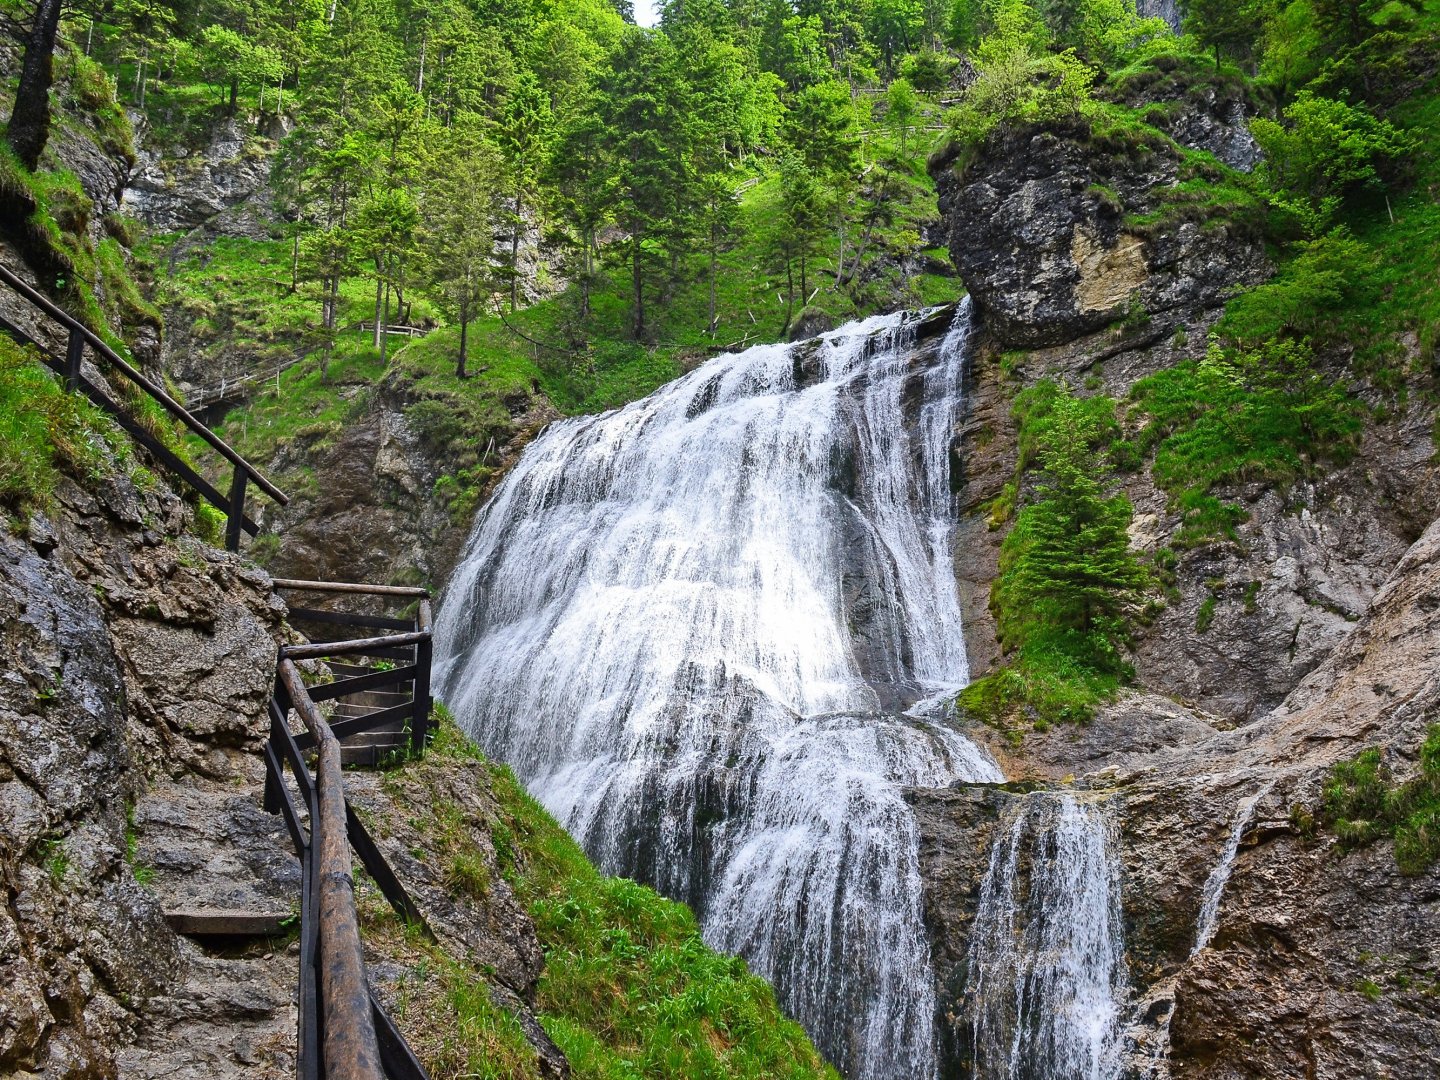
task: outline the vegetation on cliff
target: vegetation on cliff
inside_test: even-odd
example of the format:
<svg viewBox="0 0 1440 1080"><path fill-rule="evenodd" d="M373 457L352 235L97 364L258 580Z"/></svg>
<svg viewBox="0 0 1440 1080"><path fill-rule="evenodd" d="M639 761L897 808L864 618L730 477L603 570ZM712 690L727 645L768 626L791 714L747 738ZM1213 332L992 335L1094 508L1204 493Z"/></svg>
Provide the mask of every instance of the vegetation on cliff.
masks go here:
<svg viewBox="0 0 1440 1080"><path fill-rule="evenodd" d="M580 1080L693 1080L710 1077L749 1080L835 1080L836 1074L817 1053L799 1026L781 1015L769 985L749 973L742 959L718 954L704 944L692 911L633 881L602 876L574 842L502 765L487 761L440 706L437 740L425 757L388 774L383 783L403 807L411 784L426 797L422 816L411 820L425 836L424 858L440 860L448 889L481 900L496 887L496 873L532 920L544 957L534 1003L539 1019ZM453 1022L428 1055L433 1076L538 1077L536 1053L518 1020L461 957L435 957L445 970L443 1006ZM474 776L494 810L477 837L468 816L426 782L455 763L482 766ZM436 1014L427 1012L425 1027L442 1026ZM382 910L375 918L393 923L394 915Z"/></svg>
<svg viewBox="0 0 1440 1080"><path fill-rule="evenodd" d="M1391 769L1380 749L1367 749L1350 760L1333 766L1323 792L1321 817L1347 847L1358 847L1382 838L1393 839L1396 862L1404 874L1421 874L1440 858L1440 725L1431 725L1418 751L1418 768L1412 778L1401 783L1394 782Z"/></svg>
<svg viewBox="0 0 1440 1080"><path fill-rule="evenodd" d="M0 335L0 505L16 511L45 501L63 470L86 480L108 472L118 458L128 457L128 442L116 426L79 396L65 393L54 376L29 352Z"/></svg>
<svg viewBox="0 0 1440 1080"><path fill-rule="evenodd" d="M1164 554L1170 560L1215 543L1235 543L1247 513L1233 494L1241 484L1290 485L1344 464L1355 455L1367 423L1419 394L1433 397L1440 286L1424 265L1433 260L1437 223L1433 198L1440 92L1434 59L1440 38L1440 11L1435 4L1333 5L1326 0L1239 4L1222 0L1190 6L1183 35L1168 34L1118 5L1028 5L1022 0L997 0L972 7L976 80L951 116L948 145L931 166L963 174L985 154L1022 145L1041 132L1147 167L1157 147L1179 163L1179 180L1152 212L1124 215L1121 228L1143 238L1164 237L1185 223L1262 230L1278 269L1271 281L1233 296L1202 355L1136 381L1121 402L1089 398L1100 420L1092 452L1128 468L1145 467L1182 522ZM1004 543L991 605L1011 664L961 695L960 706L991 721L1079 719L1125 675L1125 669L1072 649L1047 679L1035 678L1034 643L1013 628L1037 622L1035 597L1013 589L1017 551L1026 546L1030 516L1053 501L1047 487L1025 481L1034 420L1022 399L1015 404L1022 452L1016 479L992 508L993 523L1016 522ZM1252 114L1249 128L1259 152L1254 170L1244 174L1176 141L1176 126L1188 102L1232 101ZM1085 584L1110 590L1122 620L1144 615L1128 580L1109 583L1098 566ZM1148 313L1131 310L1116 330L1141 338ZM1092 196L1123 214L1123 199L1098 187ZM1064 601L1068 587L1052 584L1044 593L1045 604ZM1197 617L1203 631L1215 614L1213 595Z"/></svg>
<svg viewBox="0 0 1440 1080"><path fill-rule="evenodd" d="M1152 578L1130 547L1128 532L1133 510L1126 495L1109 492L1116 439L1115 401L1104 397L1077 398L1053 380L1044 380L1018 395L1013 411L1020 426L1020 457L1008 497L1023 486L1028 494L1001 549L999 573L990 593L1002 646L1013 655L1008 666L971 684L958 698L959 706L983 721L1000 724L1024 706L1038 729L1058 721L1089 720L1095 703L1110 694L1133 674L1124 656L1129 621L1139 608Z"/></svg>

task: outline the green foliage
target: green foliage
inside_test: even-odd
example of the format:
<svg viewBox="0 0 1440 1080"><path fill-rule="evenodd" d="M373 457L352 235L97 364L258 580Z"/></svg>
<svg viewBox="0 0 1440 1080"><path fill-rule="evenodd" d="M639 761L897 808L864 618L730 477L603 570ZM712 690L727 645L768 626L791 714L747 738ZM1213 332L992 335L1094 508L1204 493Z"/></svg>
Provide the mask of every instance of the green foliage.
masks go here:
<svg viewBox="0 0 1440 1080"><path fill-rule="evenodd" d="M1374 291L1367 272L1375 267L1374 253L1343 227L1338 227L1323 236L1297 245L1296 253L1271 280L1241 294L1227 306L1225 316L1216 328L1221 334L1243 344L1255 345L1286 336L1301 335L1324 337L1348 302L1363 299Z"/></svg>
<svg viewBox="0 0 1440 1080"><path fill-rule="evenodd" d="M993 132L1020 124L1053 122L1082 115L1092 103L1091 87L1097 74L1071 51L1052 53L1045 51L1047 34L1033 11L1021 0L998 0L989 11L994 30L981 41L973 57L977 75L959 106L950 113L949 122L953 136L962 146L975 147Z"/></svg>
<svg viewBox="0 0 1440 1080"><path fill-rule="evenodd" d="M28 350L21 348L0 334L0 503L16 509L44 505L63 471L84 482L95 482L116 466L124 445L110 421L78 394L66 394L55 376Z"/></svg>
<svg viewBox="0 0 1440 1080"><path fill-rule="evenodd" d="M1419 750L1418 770L1408 782L1394 784L1390 770L1379 749L1366 749L1352 759L1333 765L1324 788L1319 818L1332 829L1346 847L1359 847L1385 837L1394 839L1396 861L1402 873L1413 875L1425 872L1440 856L1440 724L1431 725Z"/></svg>
<svg viewBox="0 0 1440 1080"><path fill-rule="evenodd" d="M219 546L223 541L227 520L227 514L202 499L195 507L194 518L194 533L203 541L214 546Z"/></svg>
<svg viewBox="0 0 1440 1080"><path fill-rule="evenodd" d="M835 1077L797 1025L780 1014L769 985L749 974L742 959L715 953L703 943L693 912L632 881L602 876L573 841L502 765L491 765L488 778L501 811L488 825L501 872L534 921L546 961L535 996L542 1022L581 1080L646 1077L656 1080L690 1080L695 1077L795 1080ZM463 1031L447 1045L442 1072L468 1063L472 1075L527 1076L533 1059L513 1037L512 1020L483 990L449 978L449 999ZM455 861L475 844L456 808L442 804L426 823L427 833L436 838L452 889L475 892L491 885ZM455 726L447 711L437 705L438 730L431 755L469 761L485 759Z"/></svg>
<svg viewBox="0 0 1440 1080"><path fill-rule="evenodd" d="M1260 34L1264 18L1264 6L1251 0L1189 0L1185 8L1184 29L1203 46L1214 51L1215 65L1219 69L1221 54L1246 57Z"/></svg>
<svg viewBox="0 0 1440 1080"><path fill-rule="evenodd" d="M63 885L70 869L70 860L62 838L50 838L41 841L36 847L43 865L53 885L59 887Z"/></svg>
<svg viewBox="0 0 1440 1080"><path fill-rule="evenodd" d="M1155 452L1152 472L1157 483L1168 492L1185 519L1176 545L1186 547L1234 536L1234 526L1245 519L1244 511L1224 505L1210 493L1217 487L1248 481L1284 482L1309 474L1320 462L1344 463L1355 453L1363 421L1359 402L1315 367L1309 347L1296 341L1272 341L1255 348L1225 348L1213 334L1203 360L1185 362L1136 382L1129 395L1131 416L1144 424L1134 438L1138 449Z"/></svg>
<svg viewBox="0 0 1440 1080"><path fill-rule="evenodd" d="M1110 694L1132 674L1123 654L1129 623L1151 578L1130 548L1127 530L1133 512L1123 494L1106 495L1107 447L1117 431L1114 400L1102 397L1078 399L1058 384L1047 379L1019 394L1013 412L1020 425L1019 470L1035 469L1034 494L1017 514L1014 527L1001 545L999 574L990 593L1002 645L1014 655L1009 667L972 685L959 697L959 705L992 722L1024 707L1037 723L1088 720L1095 702Z"/></svg>
<svg viewBox="0 0 1440 1080"><path fill-rule="evenodd" d="M1213 622L1218 603L1218 597L1212 594L1206 597L1197 611L1195 627L1197 633L1203 634L1207 632Z"/></svg>
<svg viewBox="0 0 1440 1080"><path fill-rule="evenodd" d="M1385 120L1378 119L1362 107L1302 90L1284 111L1285 124L1260 116L1251 121L1251 129L1264 154L1262 173L1274 190L1273 202L1294 217L1309 236L1319 235L1328 227L1346 196L1359 189L1380 187L1382 167L1415 151L1415 141Z"/></svg>

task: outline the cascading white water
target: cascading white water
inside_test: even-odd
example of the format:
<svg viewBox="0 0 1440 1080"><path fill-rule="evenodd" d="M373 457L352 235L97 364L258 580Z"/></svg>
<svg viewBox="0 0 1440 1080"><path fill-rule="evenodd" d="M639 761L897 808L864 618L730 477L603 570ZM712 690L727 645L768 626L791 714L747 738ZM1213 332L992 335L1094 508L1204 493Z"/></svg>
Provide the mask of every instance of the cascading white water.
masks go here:
<svg viewBox="0 0 1440 1080"><path fill-rule="evenodd" d="M798 346L767 346L715 359L646 399L609 414L557 423L532 444L481 514L438 619L438 687L458 718L490 753L508 762L605 870L634 876L694 905L709 943L747 957L830 1058L855 1080L926 1079L936 1074L935 998L921 911L916 825L901 788L1003 778L993 760L957 734L899 710L967 680L960 610L948 549L953 513L948 460L970 319L964 304L939 349L915 345L914 318L876 317Z"/></svg>
<svg viewBox="0 0 1440 1080"><path fill-rule="evenodd" d="M1275 784L1272 780L1252 796L1239 800L1233 824L1220 859L1207 879L1202 891L1202 904L1197 920L1196 933L1190 956L1194 957L1208 945L1217 928L1220 908L1225 888L1229 880L1245 830L1252 819L1257 806Z"/></svg>
<svg viewBox="0 0 1440 1080"><path fill-rule="evenodd" d="M1025 797L992 847L969 943L969 964L965 994L972 1075L977 1080L1114 1080L1120 1073L1122 1047L1120 1013L1128 988L1123 946L1118 865L1112 855L1111 826L1102 810L1067 793L1036 793Z"/></svg>

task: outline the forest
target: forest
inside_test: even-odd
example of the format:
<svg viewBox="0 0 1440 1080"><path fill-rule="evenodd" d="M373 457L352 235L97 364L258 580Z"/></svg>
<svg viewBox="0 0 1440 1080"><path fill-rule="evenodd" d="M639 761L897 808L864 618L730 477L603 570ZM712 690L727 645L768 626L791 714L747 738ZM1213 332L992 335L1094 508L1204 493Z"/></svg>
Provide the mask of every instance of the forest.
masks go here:
<svg viewBox="0 0 1440 1080"><path fill-rule="evenodd" d="M934 189L924 159L937 146L962 166L1007 131L1061 124L1134 148L1170 140L1166 103L1135 103L1145 89L1238 96L1261 158L1248 174L1192 150L1167 214L1243 222L1263 232L1280 273L1232 301L1202 364L1183 364L1137 385L1128 401L1076 404L1042 385L1016 401L1023 452L1009 496L991 509L997 527L1018 513L991 601L1015 665L965 692L980 715L1005 714L1024 701L1040 719L1079 718L1129 674L1124 642L1165 594L1166 566L1139 567L1123 539L1131 516L1112 479L1154 452L1156 474L1184 516L1183 547L1226 540L1243 517L1215 491L1244 477L1294 478L1353 453L1363 409L1316 370L1315 351L1352 349L1351 377L1394 398L1416 377L1397 360L1397 333L1415 333L1422 357L1435 355L1440 303L1428 266L1436 239L1436 206L1422 193L1434 176L1436 8L1416 0L1193 0L1176 29L1120 0L669 0L653 29L637 26L630 8L597 0L508 3L388 0L124 2L68 6L8 2L4 27L29 59L48 28L61 41L52 78L125 108L110 121L129 152L131 118L154 147L191 147L227 117L269 140L272 225L265 242L220 239L199 249L164 236L142 242L140 272L187 315L192 342L273 372L276 388L230 418L226 434L263 459L289 438L322 435L344 404L329 390L332 360L348 365L341 381L409 371L418 423L454 460L435 492L463 517L496 475L492 449L506 429L494 399L529 385L572 413L635 399L710 352L827 328L845 318L953 299L961 289L934 227ZM20 178L39 160L24 67L8 132L9 175ZM393 325L445 326L391 362ZM291 354L308 361L285 394L279 378ZM104 244L93 261L129 282ZM489 375L475 393L455 390L474 371ZM1098 454L1112 481L1089 473Z"/></svg>

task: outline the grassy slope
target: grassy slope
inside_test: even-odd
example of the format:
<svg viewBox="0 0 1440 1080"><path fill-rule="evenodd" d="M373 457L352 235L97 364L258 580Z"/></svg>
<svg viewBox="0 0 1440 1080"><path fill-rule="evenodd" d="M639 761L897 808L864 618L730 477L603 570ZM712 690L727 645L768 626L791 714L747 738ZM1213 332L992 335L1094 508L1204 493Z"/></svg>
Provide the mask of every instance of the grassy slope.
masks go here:
<svg viewBox="0 0 1440 1080"><path fill-rule="evenodd" d="M145 250L155 268L158 297L198 347L218 357L237 350L261 368L273 365L284 370L216 426L221 435L251 460L264 464L286 445L320 450L346 420L362 414L381 379L408 403L407 413L448 469L436 491L459 521L469 514L492 482L500 447L515 433L514 420L537 389L565 414L600 411L642 397L715 351L780 340L788 309L782 290L767 267L761 238L777 194L777 180L754 173L755 182L741 193L739 241L721 255L717 277L717 333L708 334L708 265L697 255L665 295L648 295L652 344L631 341L627 276L623 269L608 270L592 290L591 314L579 320L577 288L519 311L477 319L469 328L470 379L454 378L459 328L443 325L423 339L392 338L388 363L382 366L366 332L342 331L327 378L322 380L315 345L319 307L306 286L291 290L289 242L221 238L172 260L167 253L180 237L156 237ZM930 273L902 276L900 258L947 258L943 251L921 252L920 225L936 215L935 196L923 166L923 154L911 151L892 171L883 203L859 198L846 261L869 226L863 269L846 288L832 288L838 240L812 264L812 308L838 322L880 311L955 300L961 290L957 279ZM373 317L373 284L358 276L344 283L338 322L343 327ZM411 319L440 317L419 297ZM882 137L870 144L877 154L892 155L893 146ZM309 479L302 468L286 481L302 490ZM203 459L206 452L197 442L191 452Z"/></svg>
<svg viewBox="0 0 1440 1080"><path fill-rule="evenodd" d="M442 711L436 741L423 760L407 763L384 777L382 784L412 836L412 854L441 871L451 892L463 903L485 904L498 873L533 920L546 961L536 991L535 1008L547 1033L565 1053L578 1080L837 1080L797 1024L782 1017L768 983L749 974L743 960L715 953L704 944L691 910L629 880L603 876L504 766L488 762ZM367 935L409 954L405 1016L413 1006L423 1039L418 1045L433 1076L519 1080L537 1077L537 1059L518 1022L470 959L448 954L405 931L382 901L367 889L362 911ZM479 803L493 808L476 821L474 787L485 788Z"/></svg>

